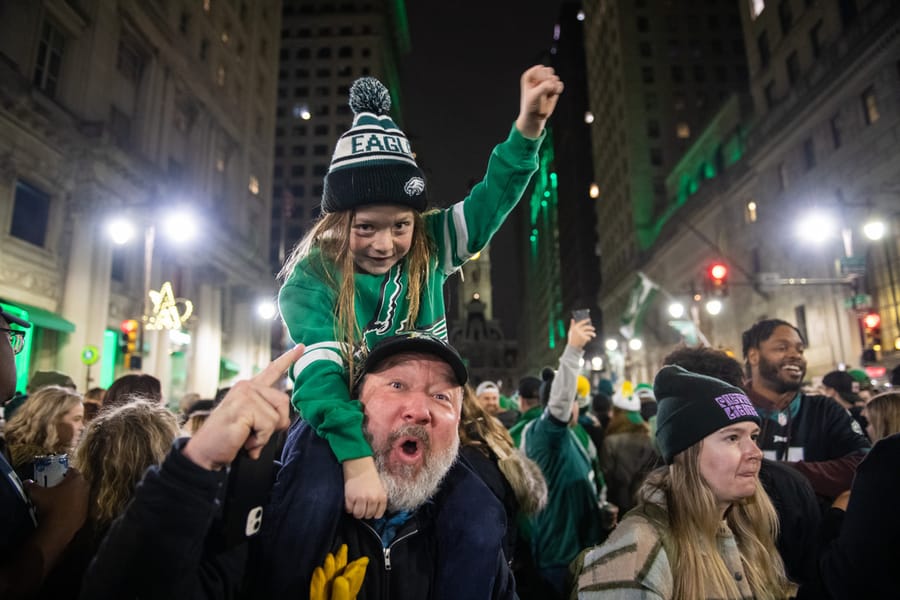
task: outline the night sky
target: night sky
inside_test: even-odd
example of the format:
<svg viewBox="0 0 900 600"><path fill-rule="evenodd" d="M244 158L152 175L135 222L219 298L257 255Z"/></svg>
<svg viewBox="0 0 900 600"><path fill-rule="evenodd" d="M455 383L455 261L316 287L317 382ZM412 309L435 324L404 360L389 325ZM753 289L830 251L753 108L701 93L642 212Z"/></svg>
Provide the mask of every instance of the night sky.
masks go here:
<svg viewBox="0 0 900 600"><path fill-rule="evenodd" d="M520 76L551 44L560 0L464 0L452 2L407 2L412 48L411 54L403 58L401 65L404 82L404 128L428 177L431 204L445 206L463 198L470 181L482 177L492 147L505 138L518 113Z"/></svg>
<svg viewBox="0 0 900 600"><path fill-rule="evenodd" d="M404 94L403 126L428 180L430 204L434 206L447 206L464 198L470 186L482 178L492 147L506 138L519 110L519 78L526 69L541 60L552 44L553 32L561 0L465 0L454 2L407 2L413 52L401 62ZM508 339L516 339L523 291L513 265L517 264L514 224L508 221L494 237L491 247L493 294L493 313ZM446 308L451 319L455 310L452 305ZM457 279L453 278L447 284L454 285Z"/></svg>

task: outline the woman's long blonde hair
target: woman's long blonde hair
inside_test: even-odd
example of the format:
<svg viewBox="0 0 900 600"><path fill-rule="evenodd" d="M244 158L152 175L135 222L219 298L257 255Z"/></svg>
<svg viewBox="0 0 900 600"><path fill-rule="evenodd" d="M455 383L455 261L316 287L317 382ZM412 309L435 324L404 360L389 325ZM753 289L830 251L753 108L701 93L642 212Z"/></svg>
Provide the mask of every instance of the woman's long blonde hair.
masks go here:
<svg viewBox="0 0 900 600"><path fill-rule="evenodd" d="M741 595L734 578L719 554L716 539L721 517L714 494L700 473L699 464L701 442L676 455L673 465L658 469L649 475L639 493L639 506L654 505L653 497L662 491L666 501L673 556L669 556L674 585L674 598L716 598L739 599ZM786 576L783 563L775 545L778 529L778 517L769 498L758 481L753 495L732 505L724 517L735 537L743 562L743 568L756 600L775 600L789 597L792 587Z"/></svg>
<svg viewBox="0 0 900 600"><path fill-rule="evenodd" d="M872 427L873 433L872 443L890 435L900 432L900 392L891 391L882 393L872 397L865 407L866 417Z"/></svg>
<svg viewBox="0 0 900 600"><path fill-rule="evenodd" d="M76 450L73 462L88 482L90 489L91 518L103 528L112 522L123 510L132 497L136 486L147 467L161 463L179 432L175 416L164 407L143 401L136 401L103 412L90 423L81 442Z"/></svg>
<svg viewBox="0 0 900 600"><path fill-rule="evenodd" d="M464 387L462 408L459 429L460 445L474 447L488 457L493 453L497 458L498 467L512 489L521 511L526 514L533 514L543 509L547 501L547 485L540 468L516 448L509 433L500 421L488 414L478 402L474 390L467 383Z"/></svg>
<svg viewBox="0 0 900 600"><path fill-rule="evenodd" d="M308 269L317 277L322 279L335 292L336 300L334 339L342 343L344 358L348 366L349 382L355 381L354 351L362 340L362 334L355 315L355 266L350 248L350 234L355 211L348 210L323 214L312 228L295 246L278 275L278 280L287 281L299 264L305 262ZM408 254L404 259L408 273L409 325L414 328L418 316L421 293L429 273L429 259L437 248L426 231L423 215L413 210L414 222L412 243Z"/></svg>
<svg viewBox="0 0 900 600"><path fill-rule="evenodd" d="M47 454L66 452L66 448L59 439L57 425L72 408L82 403L82 395L76 391L69 388L54 385L44 387L31 394L8 422L5 429L5 435L15 467L34 458L30 455L24 458L18 456L17 448L26 448L40 447ZM30 448L27 453L32 454Z"/></svg>

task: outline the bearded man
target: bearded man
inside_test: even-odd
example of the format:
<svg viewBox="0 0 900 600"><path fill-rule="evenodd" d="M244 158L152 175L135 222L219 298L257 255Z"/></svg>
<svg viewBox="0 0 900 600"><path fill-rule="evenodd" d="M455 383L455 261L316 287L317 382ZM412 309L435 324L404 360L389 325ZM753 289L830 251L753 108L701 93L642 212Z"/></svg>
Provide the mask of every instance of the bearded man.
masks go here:
<svg viewBox="0 0 900 600"><path fill-rule="evenodd" d="M301 357L302 346L283 354L253 379L236 383L194 437L177 442L160 468L149 468L124 516L115 522L90 568L82 598L104 598L332 598L331 592L310 594L315 567L324 565L330 574L328 555L338 556L346 544L345 561L369 560L358 596L360 600L436 600L466 598L514 599L514 583L501 546L506 529L504 508L479 477L456 460L459 445L458 428L467 367L448 343L424 334L413 333L387 338L374 347L362 364L363 375L354 393L365 412L364 428L388 496L387 512L382 519L360 519L344 510L342 468L325 441L302 419L291 427L282 457L283 462L262 517L262 532L234 548L217 547L211 520L220 509L224 488L232 483L225 468L243 446L255 458L273 433L288 426L288 395L273 388L289 365Z"/></svg>
<svg viewBox="0 0 900 600"><path fill-rule="evenodd" d="M871 446L858 424L837 403L825 396L803 394L801 388L806 372L805 341L797 328L782 319L761 320L741 335L748 379L746 389L762 420L758 443L766 458L786 462L806 476L817 494L825 499L832 499L851 486L856 467Z"/></svg>

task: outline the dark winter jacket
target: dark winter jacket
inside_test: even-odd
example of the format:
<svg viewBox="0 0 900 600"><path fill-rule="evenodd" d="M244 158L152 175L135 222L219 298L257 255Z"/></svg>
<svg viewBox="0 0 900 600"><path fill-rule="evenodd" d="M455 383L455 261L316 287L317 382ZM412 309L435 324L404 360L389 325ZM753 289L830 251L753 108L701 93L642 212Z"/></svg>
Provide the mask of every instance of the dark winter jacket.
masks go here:
<svg viewBox="0 0 900 600"><path fill-rule="evenodd" d="M514 598L514 584L501 548L506 526L503 507L479 478L461 463L456 463L448 473L432 501L417 512L415 520L420 532L381 556L371 556L360 600L415 599ZM344 518L342 469L326 443L305 423L300 421L290 430L283 457L283 461L263 523L261 550L264 597L305 598L313 569L342 541L350 545L349 557L355 558L363 548L371 548L363 540L364 523ZM390 595L374 594L375 589L391 590ZM354 551L353 541L359 542L359 550ZM385 562L388 555L391 559L390 570ZM409 522L397 537L408 531Z"/></svg>

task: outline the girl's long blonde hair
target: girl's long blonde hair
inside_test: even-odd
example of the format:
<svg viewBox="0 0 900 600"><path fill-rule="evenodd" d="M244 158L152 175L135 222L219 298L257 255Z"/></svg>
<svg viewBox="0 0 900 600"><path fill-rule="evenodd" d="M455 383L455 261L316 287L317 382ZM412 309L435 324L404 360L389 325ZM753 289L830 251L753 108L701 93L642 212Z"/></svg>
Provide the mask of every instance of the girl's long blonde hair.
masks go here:
<svg viewBox="0 0 900 600"><path fill-rule="evenodd" d="M673 576L675 598L715 598L741 599L734 577L718 553L716 539L721 517L714 494L700 473L699 464L701 442L676 455L673 465L658 469L649 475L639 493L639 506L654 505L653 497L662 491L666 500L673 556L668 556ZM777 513L758 481L753 495L732 505L724 517L735 537L743 562L743 568L756 600L775 600L789 597L792 587L786 576L783 563L775 545L778 529Z"/></svg>
<svg viewBox="0 0 900 600"><path fill-rule="evenodd" d="M5 426L5 436L15 466L30 461L33 456L19 457L17 449L39 447L47 454L64 452L66 448L59 439L57 425L71 409L82 403L82 395L76 391L69 388L54 385L44 387L31 394Z"/></svg>
<svg viewBox="0 0 900 600"><path fill-rule="evenodd" d="M336 300L334 339L341 343L351 383L356 380L354 352L362 340L362 334L355 315L355 266L350 247L350 236L355 210L323 214L308 233L297 243L278 275L279 280L285 282L302 262L317 277L321 278L335 292ZM410 249L404 260L408 275L409 325L414 328L419 313L421 293L429 274L430 258L436 250L436 246L426 230L423 215L413 210L414 218L413 236Z"/></svg>
<svg viewBox="0 0 900 600"><path fill-rule="evenodd" d="M143 401L136 401L103 412L90 423L81 442L76 450L73 462L88 482L90 489L90 515L102 528L112 522L123 510L132 497L137 483L142 477L147 467L161 463L179 432L175 416L164 407Z"/></svg>

